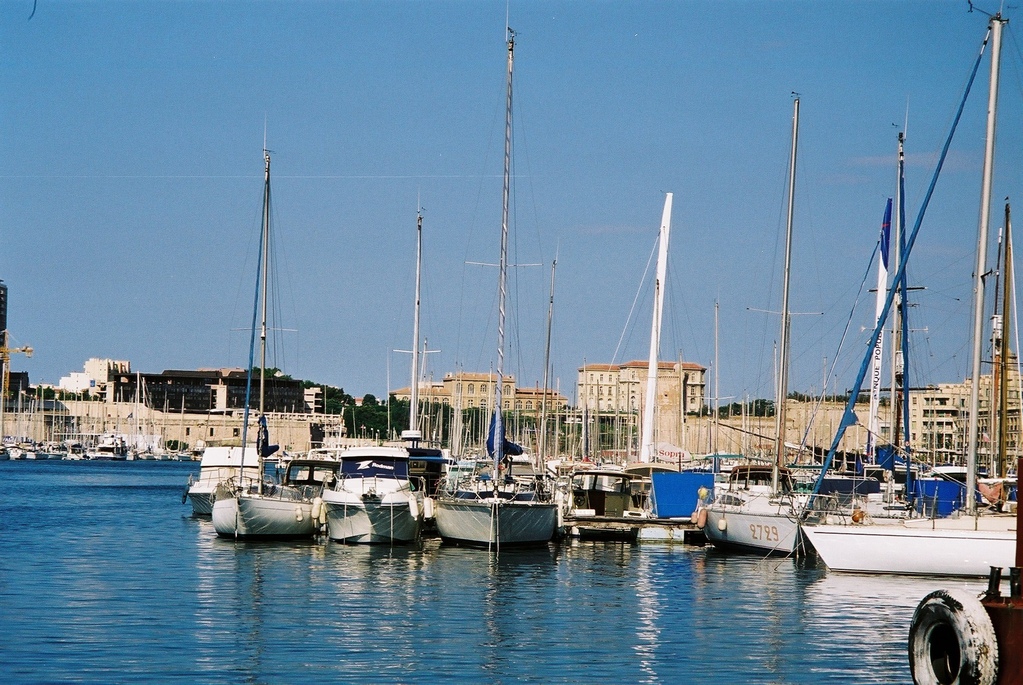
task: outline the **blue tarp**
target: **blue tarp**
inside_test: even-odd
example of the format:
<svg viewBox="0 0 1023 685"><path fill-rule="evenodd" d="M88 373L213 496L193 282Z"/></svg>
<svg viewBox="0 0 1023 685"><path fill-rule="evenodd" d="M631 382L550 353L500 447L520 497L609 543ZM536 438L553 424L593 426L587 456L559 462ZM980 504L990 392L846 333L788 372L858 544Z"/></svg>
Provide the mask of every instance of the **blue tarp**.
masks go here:
<svg viewBox="0 0 1023 685"><path fill-rule="evenodd" d="M713 494L714 482L714 474L705 472L683 472L681 473L653 473L651 494L654 515L658 518L682 518L689 517L695 511L699 497L698 492L702 486Z"/></svg>
<svg viewBox="0 0 1023 685"><path fill-rule="evenodd" d="M917 479L914 483L914 501L917 511L929 517L945 517L951 515L955 510L964 507L966 486L955 482L938 479Z"/></svg>

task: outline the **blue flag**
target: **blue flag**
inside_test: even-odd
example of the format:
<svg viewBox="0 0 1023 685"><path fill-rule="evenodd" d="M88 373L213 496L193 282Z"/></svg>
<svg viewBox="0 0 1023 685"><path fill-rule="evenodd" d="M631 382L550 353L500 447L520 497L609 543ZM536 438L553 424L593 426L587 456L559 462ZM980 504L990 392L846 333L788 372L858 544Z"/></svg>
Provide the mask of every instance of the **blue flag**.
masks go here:
<svg viewBox="0 0 1023 685"><path fill-rule="evenodd" d="M504 425L502 421L501 437L503 444L503 449L502 451L504 456L517 456L523 453L522 447L508 440L504 434ZM488 455L493 456L495 452L495 432L496 414L491 416L491 421L488 432L487 443Z"/></svg>
<svg viewBox="0 0 1023 685"><path fill-rule="evenodd" d="M888 197L880 234L880 246L879 250L883 265L886 270L888 269L889 259L890 235L892 208L892 199Z"/></svg>
<svg viewBox="0 0 1023 685"><path fill-rule="evenodd" d="M259 421L259 430L257 436L257 448L259 456L263 458L269 457L279 449L279 445L270 445L268 431L267 422L265 416L260 416Z"/></svg>

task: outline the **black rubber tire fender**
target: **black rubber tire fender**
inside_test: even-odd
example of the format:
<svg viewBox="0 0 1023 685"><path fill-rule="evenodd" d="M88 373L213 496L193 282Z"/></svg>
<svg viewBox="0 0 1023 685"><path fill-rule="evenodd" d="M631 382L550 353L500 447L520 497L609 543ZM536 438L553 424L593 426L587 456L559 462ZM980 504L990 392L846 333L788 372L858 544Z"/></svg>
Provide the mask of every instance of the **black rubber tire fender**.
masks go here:
<svg viewBox="0 0 1023 685"><path fill-rule="evenodd" d="M938 589L925 596L917 606L910 625L908 644L911 674L915 685L993 685L997 682L998 664L998 645L990 617L976 595L962 589Z"/></svg>

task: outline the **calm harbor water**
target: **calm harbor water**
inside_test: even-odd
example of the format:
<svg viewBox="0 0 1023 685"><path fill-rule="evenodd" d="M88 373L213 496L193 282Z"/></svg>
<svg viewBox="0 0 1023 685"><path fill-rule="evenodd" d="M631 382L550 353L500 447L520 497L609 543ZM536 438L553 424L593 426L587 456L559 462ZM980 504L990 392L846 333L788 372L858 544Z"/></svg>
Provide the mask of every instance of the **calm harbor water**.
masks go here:
<svg viewBox="0 0 1023 685"><path fill-rule="evenodd" d="M0 462L0 667L3 683L514 683L909 683L906 637L914 608L927 591L952 585L981 590L984 583L833 575L811 562L724 555L712 549L679 545L570 542L537 551L504 551L495 559L483 551L446 547L431 539L418 548L348 547L327 542L243 543L217 539L209 521L195 518L181 500L185 481L198 464L171 462Z"/></svg>

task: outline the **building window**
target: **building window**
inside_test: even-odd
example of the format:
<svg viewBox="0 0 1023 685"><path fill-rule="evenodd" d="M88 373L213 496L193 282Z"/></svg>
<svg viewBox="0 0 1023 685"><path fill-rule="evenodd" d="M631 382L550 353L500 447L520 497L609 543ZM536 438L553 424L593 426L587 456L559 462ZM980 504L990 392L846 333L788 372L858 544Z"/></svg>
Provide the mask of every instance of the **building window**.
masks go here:
<svg viewBox="0 0 1023 685"><path fill-rule="evenodd" d="M190 434L190 427L186 427L184 433L187 436L191 435Z"/></svg>
<svg viewBox="0 0 1023 685"><path fill-rule="evenodd" d="M215 433L215 429L216 428L212 427L209 429L209 433L210 437L213 437Z"/></svg>
<svg viewBox="0 0 1023 685"><path fill-rule="evenodd" d="M474 384L470 383L467 385L468 394L474 394Z"/></svg>
<svg viewBox="0 0 1023 685"><path fill-rule="evenodd" d="M239 429L237 428L233 428L233 437L239 437Z"/></svg>

